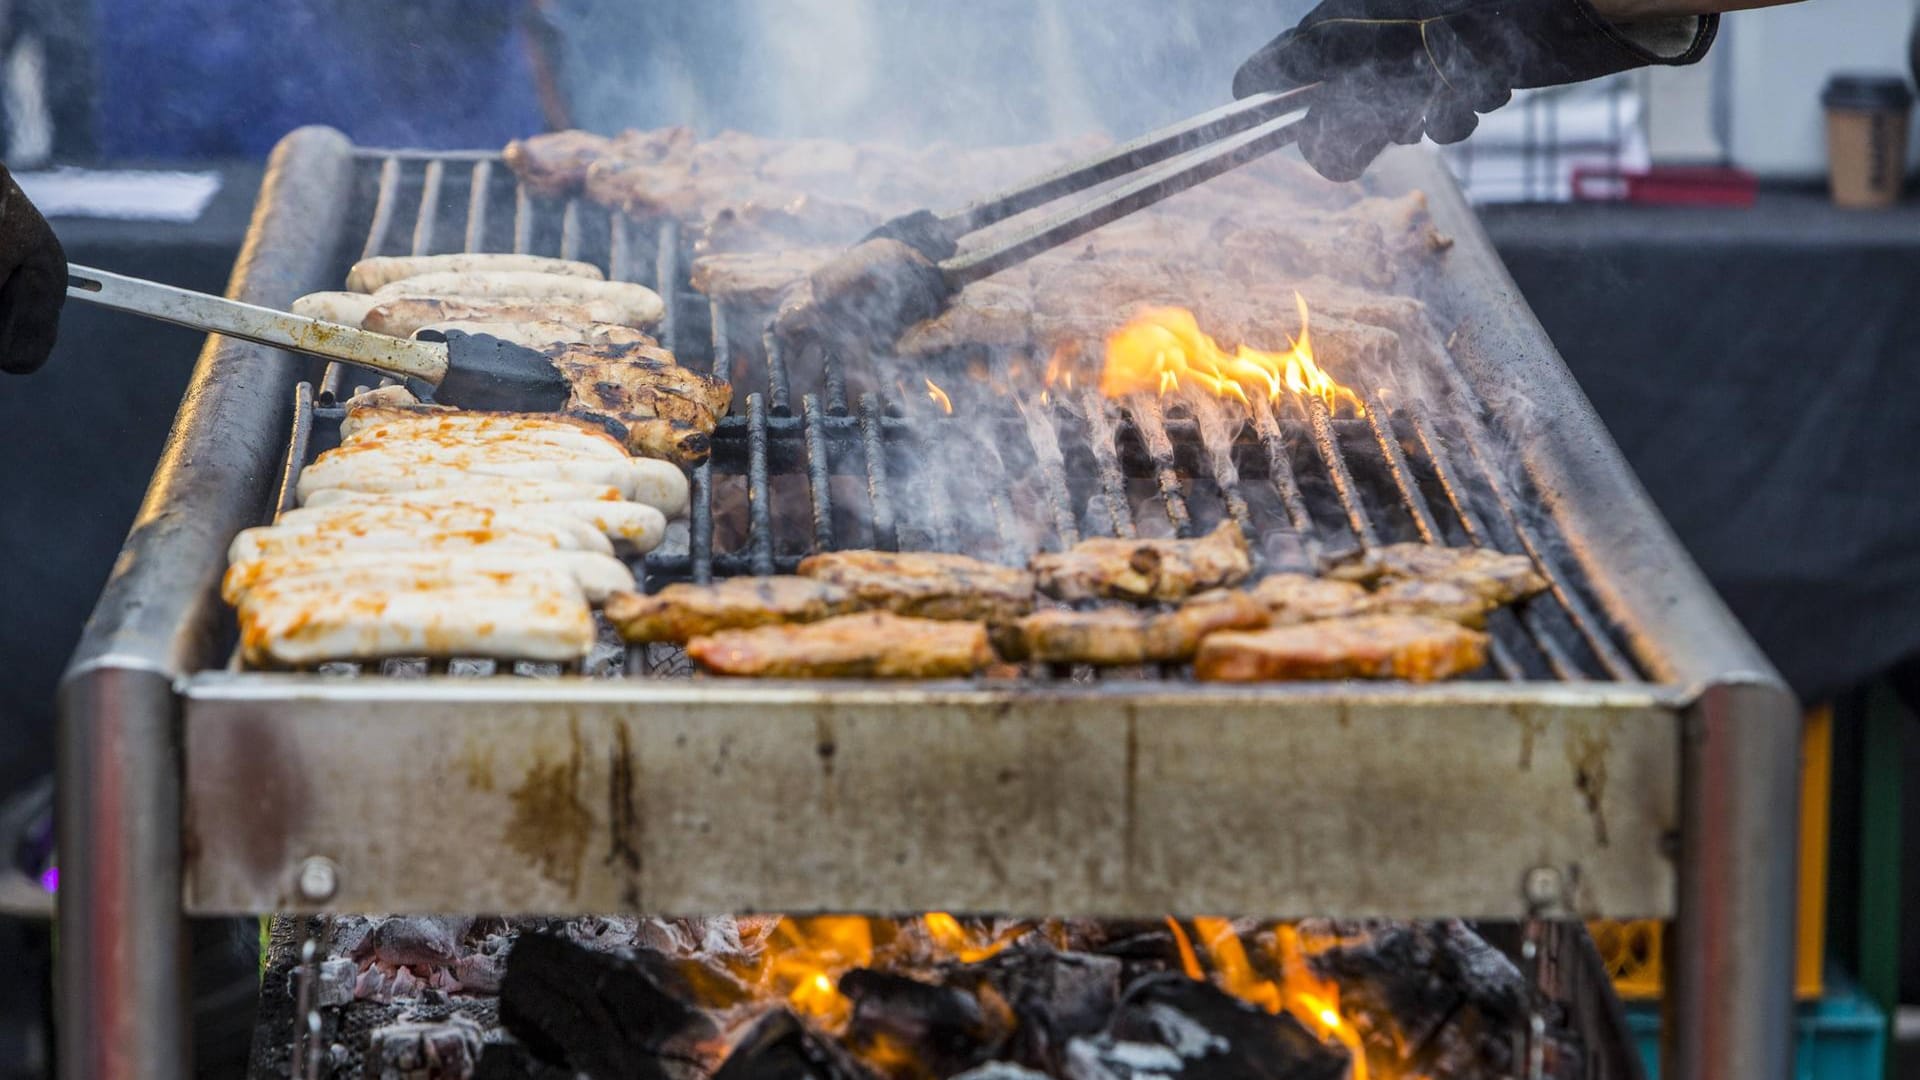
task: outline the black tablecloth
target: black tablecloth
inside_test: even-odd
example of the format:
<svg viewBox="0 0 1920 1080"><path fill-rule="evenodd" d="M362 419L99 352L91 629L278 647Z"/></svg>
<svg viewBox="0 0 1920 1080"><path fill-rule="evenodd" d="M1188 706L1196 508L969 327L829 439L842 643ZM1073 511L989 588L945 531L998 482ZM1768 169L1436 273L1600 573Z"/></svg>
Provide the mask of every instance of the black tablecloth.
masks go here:
<svg viewBox="0 0 1920 1080"><path fill-rule="evenodd" d="M1769 193L1753 211L1584 205L1490 208L1482 217L1522 290L1661 509L1733 610L1805 700L1821 700L1920 654L1920 299L1920 206L1865 213L1837 211L1816 193Z"/></svg>

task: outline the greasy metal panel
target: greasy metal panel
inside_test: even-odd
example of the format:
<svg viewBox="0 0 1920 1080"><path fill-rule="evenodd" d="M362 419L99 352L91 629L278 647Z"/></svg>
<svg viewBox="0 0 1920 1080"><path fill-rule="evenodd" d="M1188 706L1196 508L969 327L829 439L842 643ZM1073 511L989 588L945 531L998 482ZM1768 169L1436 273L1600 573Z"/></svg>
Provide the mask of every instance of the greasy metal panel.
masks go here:
<svg viewBox="0 0 1920 1080"><path fill-rule="evenodd" d="M1677 820L1676 713L1654 692L1542 686L1175 688L1144 684L1024 691L958 687L423 679L402 681L212 674L187 686L187 905L197 912L289 909L502 911L958 910L1111 915L1177 912L1516 917L1531 910L1522 888L1534 870L1532 910L1631 916L1670 915L1675 895L1667 839ZM316 855L338 864L338 891L320 906L295 894L300 865ZM1565 909L1539 885L1566 882Z"/></svg>

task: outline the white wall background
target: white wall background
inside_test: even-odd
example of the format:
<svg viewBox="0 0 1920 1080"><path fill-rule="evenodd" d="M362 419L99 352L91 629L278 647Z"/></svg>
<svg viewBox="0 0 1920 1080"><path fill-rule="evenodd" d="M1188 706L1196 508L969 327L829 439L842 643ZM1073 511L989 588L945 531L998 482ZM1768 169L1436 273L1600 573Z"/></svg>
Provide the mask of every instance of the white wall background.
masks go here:
<svg viewBox="0 0 1920 1080"><path fill-rule="evenodd" d="M1818 98L1830 73L1841 70L1881 71L1910 77L1908 41L1915 17L1914 0L1810 0L1781 7L1736 13L1724 17L1719 62L1730 64L1729 134L1734 162L1768 177L1814 177L1826 174L1824 116ZM1920 140L1909 140L1916 160L1920 160Z"/></svg>

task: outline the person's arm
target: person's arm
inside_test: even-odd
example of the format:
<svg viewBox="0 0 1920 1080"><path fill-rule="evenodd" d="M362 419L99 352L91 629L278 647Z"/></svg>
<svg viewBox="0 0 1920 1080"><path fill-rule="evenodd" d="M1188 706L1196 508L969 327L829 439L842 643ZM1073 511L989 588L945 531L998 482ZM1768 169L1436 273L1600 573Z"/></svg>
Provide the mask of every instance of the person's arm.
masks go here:
<svg viewBox="0 0 1920 1080"><path fill-rule="evenodd" d="M1713 15L1743 10L1786 5L1800 0L1590 0L1596 12L1612 21L1621 22L1633 22L1652 18Z"/></svg>
<svg viewBox="0 0 1920 1080"><path fill-rule="evenodd" d="M1388 143L1415 143L1424 136L1443 143L1462 140L1476 128L1479 116L1507 103L1513 90L1578 82L1643 66L1689 64L1704 56L1715 35L1720 11L1785 0L1325 0L1294 27L1257 52L1235 73L1235 96L1321 84L1300 130L1299 145L1308 162L1331 180L1354 180Z"/></svg>
<svg viewBox="0 0 1920 1080"><path fill-rule="evenodd" d="M0 371L21 374L33 372L45 363L53 347L67 287L66 257L49 224L17 185L4 165L0 165Z"/></svg>

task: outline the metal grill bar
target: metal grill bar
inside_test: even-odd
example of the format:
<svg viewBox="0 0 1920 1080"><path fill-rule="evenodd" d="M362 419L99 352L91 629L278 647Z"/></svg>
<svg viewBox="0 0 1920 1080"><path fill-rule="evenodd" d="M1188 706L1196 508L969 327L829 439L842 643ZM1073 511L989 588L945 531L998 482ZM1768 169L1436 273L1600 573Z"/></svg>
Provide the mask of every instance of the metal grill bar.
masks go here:
<svg viewBox="0 0 1920 1080"><path fill-rule="evenodd" d="M768 433L765 403L759 393L747 397L748 469L748 514L749 518L748 549L752 573L763 576L774 573L774 538L768 464Z"/></svg>
<svg viewBox="0 0 1920 1080"><path fill-rule="evenodd" d="M471 171L467 221L464 239L464 250L468 252L482 251L485 247L489 208L491 204L491 191L493 164L490 160L482 159L474 163Z"/></svg>
<svg viewBox="0 0 1920 1080"><path fill-rule="evenodd" d="M569 260L576 260L580 258L583 239L580 206L578 199L570 198L566 202L563 212L560 257Z"/></svg>
<svg viewBox="0 0 1920 1080"><path fill-rule="evenodd" d="M859 420L863 461L869 498L873 547L886 551L898 550L899 544L894 518L893 503L887 488L888 470L882 438L882 414L878 396L870 393L861 395Z"/></svg>
<svg viewBox="0 0 1920 1080"><path fill-rule="evenodd" d="M1304 400L1303 406L1312 431L1314 441L1354 534L1364 547L1378 546L1378 535L1360 497L1343 452L1328 409L1318 398Z"/></svg>
<svg viewBox="0 0 1920 1080"><path fill-rule="evenodd" d="M517 254L530 253L532 246L533 207L531 196L524 184L515 184L514 209L513 252Z"/></svg>
<svg viewBox="0 0 1920 1080"><path fill-rule="evenodd" d="M1051 409L1043 405L1030 406L1016 403L1034 453L1039 474L1047 491L1049 508L1052 512L1053 526L1061 544L1067 546L1077 543L1080 537L1072 507L1073 503L1065 463Z"/></svg>
<svg viewBox="0 0 1920 1080"><path fill-rule="evenodd" d="M445 173L445 164L443 160L435 159L428 162L425 168L421 198L411 238L411 254L417 256L431 253Z"/></svg>
<svg viewBox="0 0 1920 1080"><path fill-rule="evenodd" d="M1254 428L1264 454L1270 484L1280 498L1294 533L1300 540L1308 569L1318 568L1324 557L1324 549L1318 537L1312 517L1299 488L1285 442L1271 404L1265 397L1256 397L1253 403Z"/></svg>
<svg viewBox="0 0 1920 1080"><path fill-rule="evenodd" d="M1165 509L1176 536L1185 538L1193 535L1193 525L1182 487L1182 479L1175 461L1173 445L1165 426L1161 403L1158 399L1136 394L1128 403L1127 412L1145 445Z"/></svg>
<svg viewBox="0 0 1920 1080"><path fill-rule="evenodd" d="M1202 448L1228 514L1250 540L1258 539L1258 532L1252 520L1249 506L1239 488L1239 471L1232 458L1234 441L1241 426L1240 422L1228 420L1218 400L1210 398L1195 398L1191 404L1202 444Z"/></svg>
<svg viewBox="0 0 1920 1080"><path fill-rule="evenodd" d="M1081 404L1088 431L1088 440L1095 459L1109 535L1132 539L1136 532L1129 505L1124 471L1119 459L1116 428L1106 399L1090 386L1082 393Z"/></svg>
<svg viewBox="0 0 1920 1080"><path fill-rule="evenodd" d="M384 247L386 234L390 228L394 214L394 205L398 195L401 166L399 159L389 155L383 162L379 173L378 193L368 231L367 239L362 251L362 259L379 255Z"/></svg>
<svg viewBox="0 0 1920 1080"><path fill-rule="evenodd" d="M816 395L809 394L802 397L803 420L805 431L808 482L811 497L813 527L812 550L818 553L836 548L831 493L831 466L819 401Z"/></svg>

